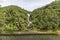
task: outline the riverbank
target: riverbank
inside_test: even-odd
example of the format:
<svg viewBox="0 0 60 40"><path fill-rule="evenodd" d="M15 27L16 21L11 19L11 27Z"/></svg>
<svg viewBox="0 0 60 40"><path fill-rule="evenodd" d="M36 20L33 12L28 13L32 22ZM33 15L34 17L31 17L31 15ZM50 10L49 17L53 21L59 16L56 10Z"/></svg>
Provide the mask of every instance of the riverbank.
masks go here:
<svg viewBox="0 0 60 40"><path fill-rule="evenodd" d="M41 34L44 35L42 34L49 35L60 35L60 31L58 30L54 31L48 30L50 31L28 31L22 32L18 31L14 32L8 32L2 33L4 32L0 33L0 35L31 35L32 33L32 35L36 34L34 35L39 34L37 35Z"/></svg>

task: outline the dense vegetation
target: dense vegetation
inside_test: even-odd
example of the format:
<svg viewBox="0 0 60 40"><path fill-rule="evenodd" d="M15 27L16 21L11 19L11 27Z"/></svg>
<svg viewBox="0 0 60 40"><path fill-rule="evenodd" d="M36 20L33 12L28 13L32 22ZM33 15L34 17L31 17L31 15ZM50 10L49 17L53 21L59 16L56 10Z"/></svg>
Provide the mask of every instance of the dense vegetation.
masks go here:
<svg viewBox="0 0 60 40"><path fill-rule="evenodd" d="M8 32L13 31L22 31L35 30L39 30L37 31L42 30L59 30L60 28L60 1L55 1L57 2L52 2L52 3L45 6L41 8L35 9L34 11L30 12L27 11L17 6L9 5L11 6L1 7L0 8L0 32L3 32L10 31ZM30 17L30 22L31 20L32 24L31 23L29 28L27 28L28 23L29 23L27 19L27 16L28 12L31 16Z"/></svg>
<svg viewBox="0 0 60 40"><path fill-rule="evenodd" d="M32 12L33 18L33 26L37 28L39 30L59 30L60 28L60 1L55 1L57 2L53 2L50 4L41 8L36 9Z"/></svg>
<svg viewBox="0 0 60 40"><path fill-rule="evenodd" d="M12 6L8 6L1 8L0 9L0 31L21 31L22 30L23 31L27 29L26 27L28 23L27 18L27 13L29 13L29 12L23 9L22 9L19 7L11 5Z"/></svg>

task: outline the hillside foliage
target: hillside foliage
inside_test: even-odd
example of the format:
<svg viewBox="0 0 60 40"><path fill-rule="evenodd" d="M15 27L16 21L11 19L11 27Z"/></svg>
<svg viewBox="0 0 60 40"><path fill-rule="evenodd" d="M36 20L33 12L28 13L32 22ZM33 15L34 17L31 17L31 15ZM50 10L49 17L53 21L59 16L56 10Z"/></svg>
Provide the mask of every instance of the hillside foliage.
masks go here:
<svg viewBox="0 0 60 40"><path fill-rule="evenodd" d="M54 2L52 2L52 3L45 6L41 8L36 9L31 12L28 11L21 8L17 6L12 5L4 7L0 7L0 32L5 31L3 32L10 31L22 31L35 30L39 31L42 30L54 30L52 31L56 30L60 30L60 2L58 1ZM30 24L30 28L28 30L27 26L28 24L29 23L27 19L27 15L29 12L30 16L30 21L33 23Z"/></svg>

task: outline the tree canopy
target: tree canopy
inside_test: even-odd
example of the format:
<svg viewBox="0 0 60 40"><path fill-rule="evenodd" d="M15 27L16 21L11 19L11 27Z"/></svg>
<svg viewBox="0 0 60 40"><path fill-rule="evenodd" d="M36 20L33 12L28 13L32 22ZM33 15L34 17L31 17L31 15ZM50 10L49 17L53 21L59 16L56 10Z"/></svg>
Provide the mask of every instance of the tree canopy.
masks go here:
<svg viewBox="0 0 60 40"><path fill-rule="evenodd" d="M54 1L56 2L52 2L52 3L40 8L38 8L34 10L31 12L28 11L23 9L20 7L12 5L4 7L0 7L0 29L1 33L3 31L28 31L29 29L27 27L28 23L29 23L27 19L27 15L29 12L30 16L30 20L32 23L30 25L30 30L38 30L36 31L41 30L54 30L52 31L56 30L60 30L60 1Z"/></svg>

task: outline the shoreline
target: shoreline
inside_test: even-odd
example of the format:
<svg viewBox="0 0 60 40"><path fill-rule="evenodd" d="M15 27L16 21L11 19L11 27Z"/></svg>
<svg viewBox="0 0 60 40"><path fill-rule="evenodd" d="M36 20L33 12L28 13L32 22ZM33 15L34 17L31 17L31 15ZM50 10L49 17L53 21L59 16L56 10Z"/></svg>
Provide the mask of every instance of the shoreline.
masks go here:
<svg viewBox="0 0 60 40"><path fill-rule="evenodd" d="M22 32L22 31L10 32L4 32L0 33L0 35L60 35L60 31L58 30L54 31L48 30L50 31L26 31Z"/></svg>

